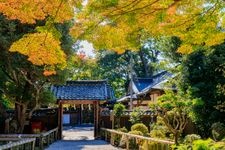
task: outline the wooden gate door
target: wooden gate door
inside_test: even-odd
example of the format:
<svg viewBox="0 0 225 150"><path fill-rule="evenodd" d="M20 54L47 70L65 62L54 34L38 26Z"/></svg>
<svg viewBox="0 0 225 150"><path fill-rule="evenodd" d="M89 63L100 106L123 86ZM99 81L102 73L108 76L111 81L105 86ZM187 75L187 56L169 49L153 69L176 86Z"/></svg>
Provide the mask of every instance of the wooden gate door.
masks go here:
<svg viewBox="0 0 225 150"><path fill-rule="evenodd" d="M100 134L100 126L99 122L100 124L99 118L100 120L100 112L99 101L89 100L78 100L80 101L73 100L67 101L69 100L63 101L65 100L60 100L58 103L59 108L58 109L58 121L59 133L58 131L59 135L59 139L62 139L63 122L63 104L93 104L94 112L94 138L99 138Z"/></svg>

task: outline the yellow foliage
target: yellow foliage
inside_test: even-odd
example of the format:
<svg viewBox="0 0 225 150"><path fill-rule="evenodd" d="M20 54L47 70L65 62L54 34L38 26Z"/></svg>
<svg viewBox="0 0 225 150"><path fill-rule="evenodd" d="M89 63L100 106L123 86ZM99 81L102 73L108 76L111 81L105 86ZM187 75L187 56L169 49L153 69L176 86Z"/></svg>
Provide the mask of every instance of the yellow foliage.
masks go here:
<svg viewBox="0 0 225 150"><path fill-rule="evenodd" d="M10 50L12 52L18 52L24 55L28 56L28 60L34 64L40 66L49 65L53 66L57 66L63 69L66 65L66 56L62 50L60 46L60 42L59 40L54 38L52 34L53 33L33 33L31 34L27 34L22 37L22 38L15 42L11 45Z"/></svg>
<svg viewBox="0 0 225 150"><path fill-rule="evenodd" d="M150 36L143 36L144 34L152 36L176 36L181 38L183 45L179 50L179 52L187 54L193 52L192 45L203 45L210 46L223 43L224 35L219 27L218 29L219 22L223 28L224 26L224 15L223 15L225 4L224 2L215 0L209 1L202 0L198 1L188 0L168 0L164 1L148 0L135 1L131 0L108 0L104 1L98 0L89 0L85 9L79 15L77 23L79 23L79 28L74 30L77 35L86 33L89 34L81 37L85 38L94 43L96 48L104 48L121 52L127 49L132 49L130 50L138 49L144 40ZM143 31L145 32L138 32Z"/></svg>
<svg viewBox="0 0 225 150"><path fill-rule="evenodd" d="M88 0L87 3L81 11L77 11L78 7L82 7L82 0L0 0L0 12L2 13L10 19L17 19L24 23L36 23L36 20L42 20L48 17L52 18L53 22L61 23L70 19L75 19L74 26L71 30L71 34L76 38L80 40L85 39L93 43L94 47L97 49L106 49L113 50L119 53L123 53L126 49L133 50L137 50L145 40L150 37L165 35L168 36L177 36L183 41L181 46L178 51L187 54L193 51L192 45L203 45L210 46L222 43L225 37L225 34L223 33L225 21L224 12L225 4L223 1L211 0L212 1L200 0L196 1L192 0L140 0L136 1L132 0ZM49 32L46 37L44 33L35 33L33 34L28 34L12 45L10 51L16 51L28 56L28 60L37 65L61 65L65 66L65 58L64 54L61 50L59 41L52 36ZM222 29L217 26L221 24ZM49 58L45 57L49 55L51 56ZM48 50L52 48L55 50Z"/></svg>
<svg viewBox="0 0 225 150"><path fill-rule="evenodd" d="M76 3L72 0L24 0L0 0L0 12L2 13L10 19L17 19L21 21L23 23L28 23L32 24L36 22L36 20L42 20L49 16L53 18L54 18L55 22L64 22L64 21L72 19L74 15L74 5L71 4L77 4L77 6L79 1L80 3L80 0Z"/></svg>
<svg viewBox="0 0 225 150"><path fill-rule="evenodd" d="M178 52L182 54L188 54L192 52L193 50L192 46L189 44L185 44L181 45L178 49Z"/></svg>

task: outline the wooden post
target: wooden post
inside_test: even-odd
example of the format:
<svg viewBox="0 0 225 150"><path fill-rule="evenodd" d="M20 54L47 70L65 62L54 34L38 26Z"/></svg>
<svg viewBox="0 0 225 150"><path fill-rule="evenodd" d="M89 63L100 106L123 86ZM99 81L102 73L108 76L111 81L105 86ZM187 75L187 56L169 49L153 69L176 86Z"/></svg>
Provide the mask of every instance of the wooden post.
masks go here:
<svg viewBox="0 0 225 150"><path fill-rule="evenodd" d="M35 150L35 141L33 141L32 144L32 150Z"/></svg>
<svg viewBox="0 0 225 150"><path fill-rule="evenodd" d="M58 115L58 125L59 131L58 135L59 139L62 139L62 127L63 129L62 123L63 111L63 107L61 102L59 101Z"/></svg>
<svg viewBox="0 0 225 150"><path fill-rule="evenodd" d="M105 132L105 140L107 143L107 131L103 131Z"/></svg>
<svg viewBox="0 0 225 150"><path fill-rule="evenodd" d="M97 138L97 130L96 117L96 106L97 104L95 100L93 104L94 114L94 138Z"/></svg>
<svg viewBox="0 0 225 150"><path fill-rule="evenodd" d="M55 135L55 141L58 140L58 136L59 130L60 129L56 130Z"/></svg>
<svg viewBox="0 0 225 150"><path fill-rule="evenodd" d="M126 136L126 150L129 150L129 138L130 137Z"/></svg>
<svg viewBox="0 0 225 150"><path fill-rule="evenodd" d="M101 136L100 135L100 110L99 101L97 101L97 106L96 110L97 109L96 111L97 115L96 113L97 117L96 115L97 118L96 122L97 126L97 137Z"/></svg>
<svg viewBox="0 0 225 150"><path fill-rule="evenodd" d="M99 129L99 122L100 124L99 119L100 118L99 114L100 116L99 109L100 111L99 106L99 101L94 101L93 105L94 107L94 137L97 138L99 137L100 130Z"/></svg>
<svg viewBox="0 0 225 150"><path fill-rule="evenodd" d="M166 150L169 150L169 146L170 145L166 144Z"/></svg>
<svg viewBox="0 0 225 150"><path fill-rule="evenodd" d="M42 142L44 142L42 133L39 138L39 148L42 150L44 149L44 143Z"/></svg>
<svg viewBox="0 0 225 150"><path fill-rule="evenodd" d="M110 141L111 145L114 145L114 138L115 134L113 133L111 133Z"/></svg>
<svg viewBox="0 0 225 150"><path fill-rule="evenodd" d="M46 138L47 142L47 147L50 143L50 134L46 136L47 140Z"/></svg>
<svg viewBox="0 0 225 150"><path fill-rule="evenodd" d="M115 122L114 124L115 121L113 120L115 120L114 115L114 111L112 109L110 112L110 119L112 123L112 129L114 129Z"/></svg>
<svg viewBox="0 0 225 150"><path fill-rule="evenodd" d="M79 104L79 123L81 126L82 122L82 111L81 104Z"/></svg>

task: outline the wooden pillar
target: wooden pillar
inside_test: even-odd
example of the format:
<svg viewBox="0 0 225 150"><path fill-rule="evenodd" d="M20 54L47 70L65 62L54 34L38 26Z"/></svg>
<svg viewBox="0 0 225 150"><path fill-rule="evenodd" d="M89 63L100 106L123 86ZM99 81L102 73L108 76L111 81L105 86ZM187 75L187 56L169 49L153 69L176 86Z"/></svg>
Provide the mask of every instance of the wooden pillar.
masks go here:
<svg viewBox="0 0 225 150"><path fill-rule="evenodd" d="M82 123L82 113L81 104L79 104L79 113L78 111L79 115L79 125L83 124Z"/></svg>
<svg viewBox="0 0 225 150"><path fill-rule="evenodd" d="M63 106L61 102L59 101L58 115L58 126L59 130L58 135L59 139L62 139L62 135L63 125L62 121L64 120L62 120L63 114Z"/></svg>
<svg viewBox="0 0 225 150"><path fill-rule="evenodd" d="M99 119L100 121L100 114L99 110L100 112L99 105L99 101L95 101L93 105L94 107L94 137L97 138L100 136L100 124L98 123L100 123Z"/></svg>

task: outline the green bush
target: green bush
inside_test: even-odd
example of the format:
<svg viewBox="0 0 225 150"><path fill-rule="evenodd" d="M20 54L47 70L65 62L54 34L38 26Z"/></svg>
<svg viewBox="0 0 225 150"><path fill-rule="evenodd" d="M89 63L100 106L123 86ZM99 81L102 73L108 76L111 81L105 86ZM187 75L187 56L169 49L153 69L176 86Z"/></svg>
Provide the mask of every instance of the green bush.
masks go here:
<svg viewBox="0 0 225 150"><path fill-rule="evenodd" d="M134 131L130 131L127 133L132 134L139 135L143 136L143 133L142 132L137 130L132 130Z"/></svg>
<svg viewBox="0 0 225 150"><path fill-rule="evenodd" d="M218 122L211 125L213 126L211 126L212 132L212 136L215 141L219 141L223 139L225 136L225 125L222 123Z"/></svg>
<svg viewBox="0 0 225 150"><path fill-rule="evenodd" d="M162 125L153 124L151 127L150 136L156 138L161 138L162 139L166 137L167 129L167 127Z"/></svg>
<svg viewBox="0 0 225 150"><path fill-rule="evenodd" d="M162 138L160 139L168 138L171 133L169 131L167 127L163 121L162 118L158 117L157 118L157 122L153 124L151 124L150 129L151 127L150 132L150 136L156 138Z"/></svg>
<svg viewBox="0 0 225 150"><path fill-rule="evenodd" d="M157 142L153 142L145 140L144 142L143 140L143 143L141 147L141 150L153 150L157 148L158 144ZM161 150L161 149L160 148L160 150Z"/></svg>
<svg viewBox="0 0 225 150"><path fill-rule="evenodd" d="M179 146L175 145L173 145L171 146L172 150L193 150L192 147L184 144L180 144Z"/></svg>
<svg viewBox="0 0 225 150"><path fill-rule="evenodd" d="M121 145L122 136L117 134L114 136L114 144L115 146L119 146L120 145L122 147L126 145L122 144ZM117 131L123 132L127 133L129 131L124 127L122 128L117 129Z"/></svg>
<svg viewBox="0 0 225 150"><path fill-rule="evenodd" d="M141 119L144 112L144 110L140 109L142 108L137 107L135 108L133 108L135 109L131 112L129 121L133 124L140 123L141 123Z"/></svg>
<svg viewBox="0 0 225 150"><path fill-rule="evenodd" d="M142 145L142 140L136 140L136 138L130 138L129 141L129 146L132 150L136 150L137 149L138 150L139 149L139 145ZM134 130L127 133L132 134L139 135L143 136L143 133L140 131Z"/></svg>
<svg viewBox="0 0 225 150"><path fill-rule="evenodd" d="M201 139L201 136L196 134L190 134L186 136L185 135L184 142L186 144L192 144L193 142L193 141Z"/></svg>
<svg viewBox="0 0 225 150"><path fill-rule="evenodd" d="M213 145L213 140L209 139L205 140L199 140L193 141L193 150L211 150L211 149Z"/></svg>
<svg viewBox="0 0 225 150"><path fill-rule="evenodd" d="M138 124L134 124L131 128L131 131L140 131L143 135L147 135L149 132L147 127L142 123L136 123Z"/></svg>
<svg viewBox="0 0 225 150"><path fill-rule="evenodd" d="M178 146L175 145L173 146L172 147L173 150L225 150L225 143L223 142L216 142L211 139L204 140L200 139L199 140L195 140L191 143L193 144L181 144ZM192 136L195 138L197 137L198 138L200 137L196 136Z"/></svg>
<svg viewBox="0 0 225 150"><path fill-rule="evenodd" d="M124 128L118 128L117 131L123 132L127 133L129 131L125 128L127 127L122 127Z"/></svg>
<svg viewBox="0 0 225 150"><path fill-rule="evenodd" d="M116 125L116 128L120 128L120 119L122 115L124 110L127 109L124 107L126 106L120 103L117 104L115 104L113 109L115 117L116 117L115 121Z"/></svg>
<svg viewBox="0 0 225 150"><path fill-rule="evenodd" d="M115 103L113 110L116 117L121 117L123 113L123 112L126 108L124 107L126 106L120 103L116 104Z"/></svg>

